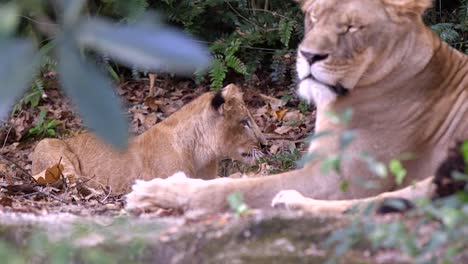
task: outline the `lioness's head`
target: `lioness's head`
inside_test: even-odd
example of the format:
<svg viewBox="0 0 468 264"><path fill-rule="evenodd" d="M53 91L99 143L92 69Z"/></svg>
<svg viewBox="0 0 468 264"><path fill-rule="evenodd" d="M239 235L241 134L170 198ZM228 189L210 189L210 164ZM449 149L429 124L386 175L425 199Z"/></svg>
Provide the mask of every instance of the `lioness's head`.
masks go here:
<svg viewBox="0 0 468 264"><path fill-rule="evenodd" d="M216 124L216 128L219 133L215 133L217 138L215 142L220 142L218 147L223 155L253 166L256 161L262 154L258 147L266 144L265 138L251 115L242 98L243 94L236 85L231 84L214 94L211 103L212 107L222 116Z"/></svg>
<svg viewBox="0 0 468 264"><path fill-rule="evenodd" d="M408 49L415 37L421 33L421 29L424 28L421 15L431 4L431 0L296 0L300 5L305 15L305 33L297 53L297 71L300 82L299 89L299 94L309 101L314 100L317 105L326 104L336 99L337 96L344 96L357 86L369 85L379 81L403 63L404 53L415 52ZM415 54L408 54L416 58Z"/></svg>

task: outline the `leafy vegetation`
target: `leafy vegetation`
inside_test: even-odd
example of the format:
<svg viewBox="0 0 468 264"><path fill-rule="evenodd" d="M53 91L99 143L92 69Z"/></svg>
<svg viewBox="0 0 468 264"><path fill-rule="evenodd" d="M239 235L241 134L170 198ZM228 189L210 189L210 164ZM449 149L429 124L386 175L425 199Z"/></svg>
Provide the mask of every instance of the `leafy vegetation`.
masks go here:
<svg viewBox="0 0 468 264"><path fill-rule="evenodd" d="M112 23L98 16L86 17L83 10L86 4L85 0L67 1L55 1L52 10L57 12L51 17L47 1L26 1L9 1L0 6L0 79L0 119L4 118L8 111L7 107L13 105L15 99L23 93L37 66L45 67L52 65L49 58L50 50L54 51L60 83L79 108L85 124L110 143L120 146L124 146L128 137L126 121L120 111L120 105L115 98L111 83L87 57L88 51L103 54L122 64L144 70L162 70L181 73L193 73L196 69L208 66L210 60L207 51L192 39L171 28L162 25L152 15L137 23ZM108 4L114 4L113 10L127 10L126 16L135 15L134 6L123 4L124 1L111 1L104 3L104 12ZM15 33L20 27L20 17L26 17L37 30L31 29L31 23L25 32L29 37L16 37ZM34 46L34 40L38 41L43 38L55 39L36 52ZM52 131L51 126L43 129L48 133ZM37 99L29 101L37 106ZM33 14L33 18L21 14ZM40 91L40 82L35 82ZM40 133L42 128L31 133Z"/></svg>
<svg viewBox="0 0 468 264"><path fill-rule="evenodd" d="M450 3L440 0L435 3L435 8L429 11L425 18L427 23L431 26L432 30L438 34L443 40L449 43L454 47L468 54L468 0L460 0L459 6L454 6L454 1Z"/></svg>
<svg viewBox="0 0 468 264"><path fill-rule="evenodd" d="M28 136L52 137L56 135L56 133L55 129L57 125L57 121L54 119L48 120L44 119L46 118L47 111L43 110L41 110L35 126L28 130Z"/></svg>

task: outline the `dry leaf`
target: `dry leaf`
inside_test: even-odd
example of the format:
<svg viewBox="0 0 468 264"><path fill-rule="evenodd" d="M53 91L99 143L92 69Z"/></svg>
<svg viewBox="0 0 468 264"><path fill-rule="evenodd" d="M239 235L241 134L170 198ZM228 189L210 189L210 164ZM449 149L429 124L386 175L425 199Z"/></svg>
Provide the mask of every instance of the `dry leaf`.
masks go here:
<svg viewBox="0 0 468 264"><path fill-rule="evenodd" d="M4 207L12 207L13 201L11 198L4 196L6 197L1 197L0 200L0 205Z"/></svg>
<svg viewBox="0 0 468 264"><path fill-rule="evenodd" d="M260 94L260 96L263 100L271 109L271 110L276 111L278 110L285 105L286 102L280 99L279 99L269 96L262 94Z"/></svg>
<svg viewBox="0 0 468 264"><path fill-rule="evenodd" d="M287 133L293 128L289 126L281 126L274 130L274 132L280 135L282 135Z"/></svg>
<svg viewBox="0 0 468 264"><path fill-rule="evenodd" d="M6 164L0 163L0 175L4 175L6 182L10 185L14 183L14 180L11 174L11 173L8 172L8 168Z"/></svg>
<svg viewBox="0 0 468 264"><path fill-rule="evenodd" d="M300 120L304 118L304 115L299 112L301 111L296 110L294 111L290 111L286 113L285 114L282 119L282 121L287 122L293 121Z"/></svg>
<svg viewBox="0 0 468 264"><path fill-rule="evenodd" d="M33 176L34 179L40 184L49 184L57 182L61 177L61 172L62 172L64 168L62 164L57 164L52 166L40 173Z"/></svg>
<svg viewBox="0 0 468 264"><path fill-rule="evenodd" d="M269 124L269 125L264 128L263 132L266 133L271 133L275 131L276 128L277 130L277 128L276 124L272 123Z"/></svg>
<svg viewBox="0 0 468 264"><path fill-rule="evenodd" d="M278 109L280 110L272 111L272 116L276 118L281 121L285 115L288 111L288 109Z"/></svg>
<svg viewBox="0 0 468 264"><path fill-rule="evenodd" d="M158 119L156 113L151 113L144 117L144 120L143 125L144 125L146 129L148 129L155 125L157 123Z"/></svg>
<svg viewBox="0 0 468 264"><path fill-rule="evenodd" d="M162 102L159 100L155 100L155 98L151 97L147 97L144 101L144 105L148 106L151 110L155 112L158 111L159 107L160 107Z"/></svg>
<svg viewBox="0 0 468 264"><path fill-rule="evenodd" d="M275 144L271 146L269 150L271 154L276 154L280 148L280 145L276 144Z"/></svg>

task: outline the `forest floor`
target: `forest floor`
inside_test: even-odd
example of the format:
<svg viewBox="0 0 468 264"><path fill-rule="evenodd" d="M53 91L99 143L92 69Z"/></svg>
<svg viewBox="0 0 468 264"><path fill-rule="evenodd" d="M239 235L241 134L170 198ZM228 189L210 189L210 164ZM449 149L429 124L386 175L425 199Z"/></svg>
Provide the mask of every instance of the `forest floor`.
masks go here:
<svg viewBox="0 0 468 264"><path fill-rule="evenodd" d="M57 83L53 77L45 81L45 96L40 97L38 107L31 107L31 97L38 96L37 90L28 92L22 102L18 104L14 113L0 128L0 204L3 212L28 212L38 214L45 214L53 212L66 212L82 216L93 215L119 215L123 206L123 200L121 195L110 192L106 189L83 192L81 188L74 188L40 185L31 177L31 155L36 144L45 137L67 138L83 132L82 122L69 100L57 86ZM298 100L293 90L286 87L261 88L250 86L242 86L244 93L244 99L255 119L268 140L268 145L262 150L266 155L256 167L247 167L235 161L227 160L222 162L219 173L223 177L239 172L243 173L268 174L293 169L300 157L305 145L304 140L313 129L314 112ZM164 119L197 96L209 90L207 86L196 86L190 81L178 81L164 78L157 80L155 97L148 97L149 84L148 79L119 83L117 90L126 108L130 124L129 129L132 134L137 135ZM45 115L42 121L40 116L42 111Z"/></svg>

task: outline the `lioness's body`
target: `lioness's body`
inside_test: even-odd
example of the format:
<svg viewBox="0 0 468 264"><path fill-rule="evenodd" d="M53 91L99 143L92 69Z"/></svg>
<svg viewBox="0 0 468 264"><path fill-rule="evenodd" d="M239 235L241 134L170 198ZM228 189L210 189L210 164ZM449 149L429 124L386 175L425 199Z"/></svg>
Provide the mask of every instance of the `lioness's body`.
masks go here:
<svg viewBox="0 0 468 264"><path fill-rule="evenodd" d="M290 189L298 191L304 196L316 199L337 200L370 197L367 201L395 195L407 197L426 194L432 189L430 179L420 182L415 191L409 188L393 193L374 196L386 192L390 192L431 176L445 156L448 148L454 140L468 138L468 57L445 44L422 23L421 15L430 4L430 0L305 0L300 2L305 15L305 36L298 49L297 68L300 81L299 93L307 99L316 101L317 109L316 132L333 130L336 136L345 129L354 129L357 136L346 150L346 154L356 156L366 151L385 164L405 153L413 153L414 159L403 162L408 172L403 185L398 186L393 177L379 178L370 171L366 163L354 158L343 160L341 164L342 176L332 173L324 176L318 162L309 163L302 169L268 177L252 179L199 181L187 179L182 180L155 181L137 184L128 199L128 207L137 207L140 202L145 201L160 206L213 211L226 209L225 196L234 191L241 191L247 203L254 207L269 207L272 199L279 191ZM292 208L301 208L311 211L335 208L339 211L345 209L354 202L332 202L311 200L301 196L296 192L279 193L274 202L275 205L282 204ZM337 136L319 138L310 145L309 152L318 151L323 154L339 154ZM347 127L332 123L327 115L327 111L339 112L348 107L352 108L353 116ZM347 192L340 191L340 184L345 180L350 183ZM366 188L364 184L369 179L379 184L375 188ZM145 195L140 190L144 190L153 195Z"/></svg>
<svg viewBox="0 0 468 264"><path fill-rule="evenodd" d="M110 186L113 191L119 192L128 191L135 179L142 179L165 178L180 170L191 177L207 179L215 178L217 174L217 164L221 159L229 157L250 163L254 162L253 157L241 156L250 151L259 143L263 143L264 139L242 100L242 95L236 86L231 85L224 89L222 93L205 93L144 133L132 139L127 151L118 151L107 145L90 133L85 133L66 140L52 139L45 139L38 144L33 155L33 163L32 170L34 175L59 162L65 166L64 173L92 179L88 182L93 186L101 185ZM244 127L243 119L247 119L250 125L248 129Z"/></svg>

